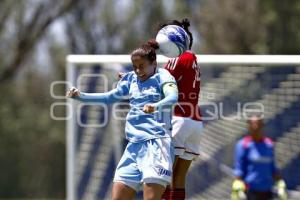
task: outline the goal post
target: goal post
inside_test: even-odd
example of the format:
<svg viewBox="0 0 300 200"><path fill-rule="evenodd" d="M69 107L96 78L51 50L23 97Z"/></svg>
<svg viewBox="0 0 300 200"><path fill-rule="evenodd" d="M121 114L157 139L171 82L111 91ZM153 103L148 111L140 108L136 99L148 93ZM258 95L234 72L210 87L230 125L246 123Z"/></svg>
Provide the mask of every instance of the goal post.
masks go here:
<svg viewBox="0 0 300 200"><path fill-rule="evenodd" d="M198 64L202 67L205 66L239 66L237 65L246 66L281 67L284 65L300 66L300 55L197 55ZM77 173L76 151L78 151L77 146L78 121L77 119L76 112L77 108L73 100L69 99L67 101L68 106L67 113L68 119L66 122L66 160L67 164L66 168L67 172L67 176L66 180L67 188L66 194L68 200L78 200ZM68 55L66 58L66 80L68 87L73 86L78 87L78 68L83 68L95 65L107 65L112 64L126 65L130 65L131 61L130 55ZM158 65L160 66L168 61L168 58L158 54L157 59ZM204 77L205 74L201 73Z"/></svg>

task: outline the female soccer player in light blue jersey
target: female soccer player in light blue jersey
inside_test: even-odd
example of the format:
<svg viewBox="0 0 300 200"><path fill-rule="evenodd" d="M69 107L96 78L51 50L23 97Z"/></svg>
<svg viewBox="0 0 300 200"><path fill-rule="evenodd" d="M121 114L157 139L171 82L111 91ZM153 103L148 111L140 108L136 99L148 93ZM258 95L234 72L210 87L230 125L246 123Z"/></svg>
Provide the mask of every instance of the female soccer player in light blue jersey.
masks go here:
<svg viewBox="0 0 300 200"><path fill-rule="evenodd" d="M176 82L167 70L163 69L157 67L156 56L155 49L159 48L155 41L151 40L132 52L131 57L133 67L133 71L125 74L119 82L116 88L106 93L84 93L75 88L71 88L67 93L67 96L83 102L96 102L108 104L113 103L128 98L130 103L131 108L126 119L125 134L129 142L119 163L116 170L114 180L112 195L112 200L127 200L134 199L140 186L143 186L144 196L144 200L159 200L165 189L166 185L170 184L171 180L173 160L173 148L171 144L171 115L172 117L171 107L177 102L178 94Z"/></svg>

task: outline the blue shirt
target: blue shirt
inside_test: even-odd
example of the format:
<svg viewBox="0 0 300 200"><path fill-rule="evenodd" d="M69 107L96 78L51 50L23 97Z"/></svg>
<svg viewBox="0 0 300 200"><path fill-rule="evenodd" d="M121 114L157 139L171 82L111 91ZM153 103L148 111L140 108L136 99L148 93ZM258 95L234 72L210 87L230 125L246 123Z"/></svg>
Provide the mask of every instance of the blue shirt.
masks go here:
<svg viewBox="0 0 300 200"><path fill-rule="evenodd" d="M116 102L125 99L129 99L130 106L130 110L126 118L125 134L127 139L131 142L139 142L156 138L170 137L170 133L172 128L171 123L172 109L172 105L177 103L178 93L173 91L167 91L163 92L163 86L170 83L176 85L176 81L166 69L157 68L154 74L146 80L142 82L133 71L126 74L118 83L116 88L106 93L81 93L80 97L75 97L75 99L85 102L96 102L108 104ZM145 104L151 104L155 106L157 110L153 113L146 113L142 111Z"/></svg>
<svg viewBox="0 0 300 200"><path fill-rule="evenodd" d="M274 184L273 179L273 175L277 173L277 169L275 165L274 156L274 149L272 140L266 137L263 138L262 141L257 142L253 141L252 136L246 136L237 142L235 150L235 168L234 172L235 176L241 177L248 186L250 190L265 191L271 191L273 184Z"/></svg>

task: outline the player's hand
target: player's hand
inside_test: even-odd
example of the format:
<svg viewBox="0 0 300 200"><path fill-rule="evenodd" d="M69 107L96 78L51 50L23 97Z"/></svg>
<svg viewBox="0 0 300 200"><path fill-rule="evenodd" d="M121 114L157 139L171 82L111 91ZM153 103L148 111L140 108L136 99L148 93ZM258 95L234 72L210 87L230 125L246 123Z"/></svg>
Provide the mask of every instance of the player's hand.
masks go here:
<svg viewBox="0 0 300 200"><path fill-rule="evenodd" d="M67 91L66 96L66 97L71 98L77 97L80 96L80 92L77 88L73 87L72 87Z"/></svg>
<svg viewBox="0 0 300 200"><path fill-rule="evenodd" d="M275 187L277 191L278 196L280 200L287 200L288 198L287 192L286 189L286 184L284 180L282 179L281 179L277 181L276 180Z"/></svg>
<svg viewBox="0 0 300 200"><path fill-rule="evenodd" d="M146 113L153 113L155 111L155 107L154 106L150 104L146 104L145 106L144 104L143 111Z"/></svg>
<svg viewBox="0 0 300 200"><path fill-rule="evenodd" d="M246 195L245 193L246 189L246 185L245 184L242 180L236 179L233 182L232 187L231 200L242 200L246 199Z"/></svg>
<svg viewBox="0 0 300 200"><path fill-rule="evenodd" d="M126 73L124 72L119 72L118 74L118 78L121 79L125 76Z"/></svg>

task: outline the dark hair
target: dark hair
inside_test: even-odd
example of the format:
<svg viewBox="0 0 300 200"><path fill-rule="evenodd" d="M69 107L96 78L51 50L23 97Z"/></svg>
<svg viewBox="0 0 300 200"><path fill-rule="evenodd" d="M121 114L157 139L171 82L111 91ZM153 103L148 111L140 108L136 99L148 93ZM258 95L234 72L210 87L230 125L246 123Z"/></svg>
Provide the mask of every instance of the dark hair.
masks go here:
<svg viewBox="0 0 300 200"><path fill-rule="evenodd" d="M155 50L159 48L159 44L154 40L156 39L151 39L147 41L147 43L142 44L141 47L140 47L136 49L131 53L131 57L135 56L139 56L148 60L152 63L152 62L156 60L156 52Z"/></svg>
<svg viewBox="0 0 300 200"><path fill-rule="evenodd" d="M177 20L170 20L164 23L160 24L158 29L157 32L162 28L169 25L176 25L181 27L186 31L189 36L190 41L189 48L190 50L193 44L193 36L189 29L190 23L189 19L185 18L181 21L181 22Z"/></svg>

